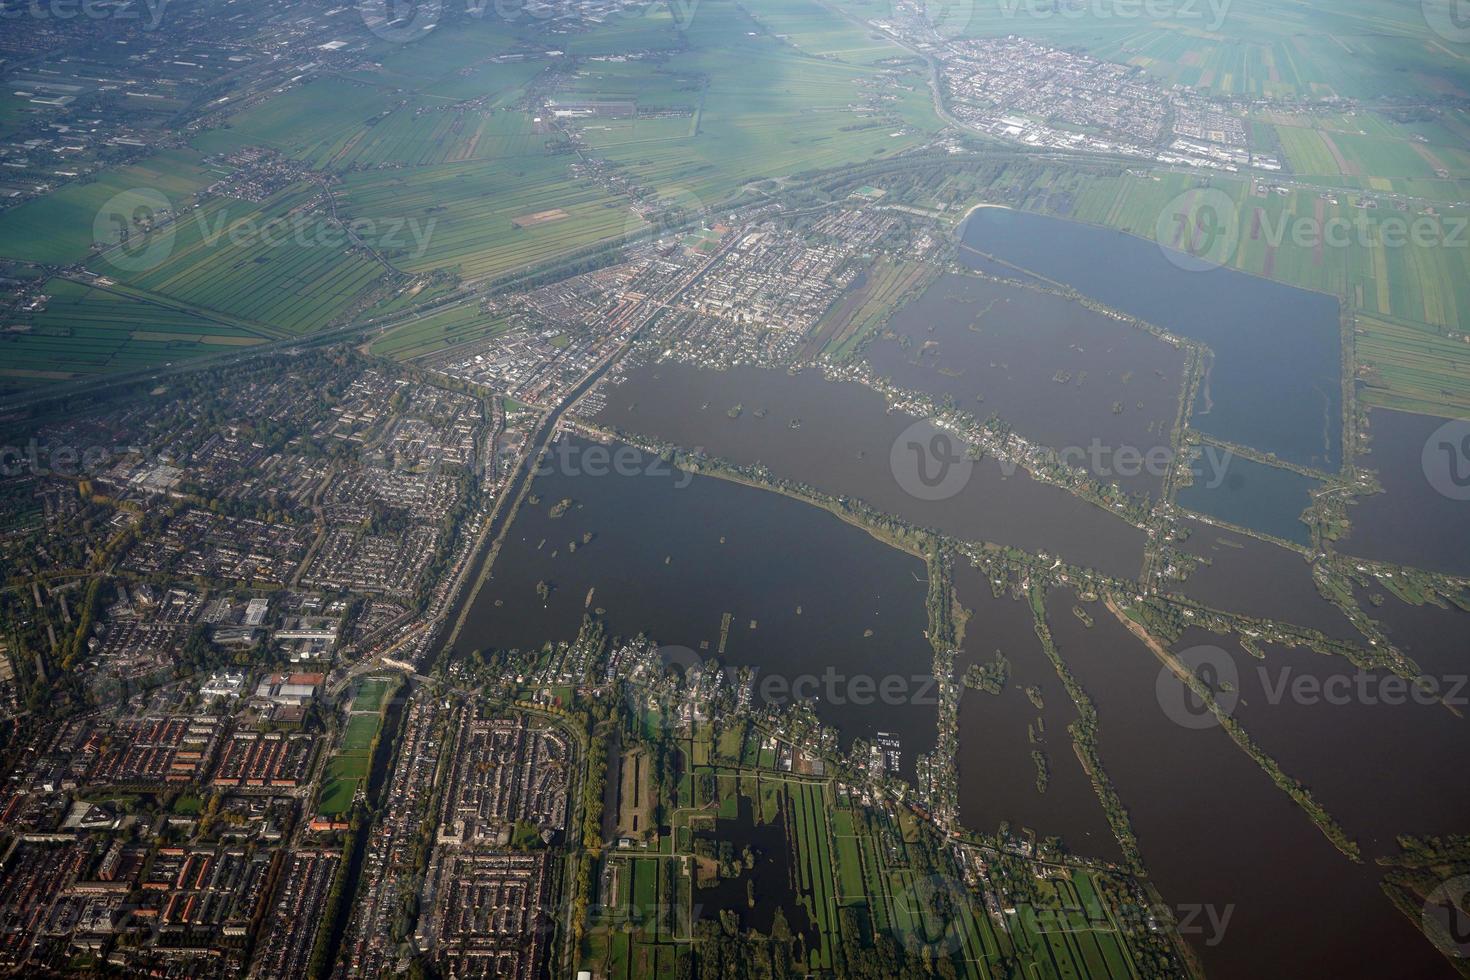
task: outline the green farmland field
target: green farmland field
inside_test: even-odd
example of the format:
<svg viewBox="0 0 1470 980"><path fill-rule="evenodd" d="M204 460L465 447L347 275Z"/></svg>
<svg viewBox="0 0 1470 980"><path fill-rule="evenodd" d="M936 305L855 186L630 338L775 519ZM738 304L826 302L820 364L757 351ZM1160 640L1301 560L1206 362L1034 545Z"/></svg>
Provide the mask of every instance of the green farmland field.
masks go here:
<svg viewBox="0 0 1470 980"><path fill-rule="evenodd" d="M516 270L601 240L616 238L638 225L625 199L568 175L568 157L543 157L491 166L475 163L452 164L405 171L367 172L346 177L339 193L345 217L379 220L384 216L413 217L429 230L423 253L395 258L396 265L412 273L451 268L467 279L489 277ZM551 211L544 220L532 223L526 218Z"/></svg>
<svg viewBox="0 0 1470 980"><path fill-rule="evenodd" d="M465 304L445 308L411 322L395 328L373 343L372 348L373 353L402 360L408 360L425 353L503 332L513 326L513 322L505 317L492 316L481 312L476 300Z"/></svg>
<svg viewBox="0 0 1470 980"><path fill-rule="evenodd" d="M97 215L115 195L142 189L160 194L177 208L211 179L201 165L200 155L186 149L162 152L142 162L99 175L95 180L70 184L49 195L0 213L0 256L64 265L85 259L99 230L106 230L105 242L116 242L116 225L105 220L99 229Z"/></svg>
<svg viewBox="0 0 1470 980"><path fill-rule="evenodd" d="M154 267L136 270L111 268L105 254L93 263L96 268L142 290L295 336L321 328L378 285L384 270L370 255L350 247L322 209L310 205L320 192L314 185L294 185L259 206L217 197L176 221L166 259ZM386 230L399 216L386 212L374 219ZM405 229L394 239L411 248L413 239Z"/></svg>
<svg viewBox="0 0 1470 980"><path fill-rule="evenodd" d="M27 322L0 334L0 392L49 380L61 380L116 371L140 370L201 355L221 353L262 342L266 337L231 324L171 306L142 300L112 290L54 278L43 287L50 300L44 310L30 315Z"/></svg>

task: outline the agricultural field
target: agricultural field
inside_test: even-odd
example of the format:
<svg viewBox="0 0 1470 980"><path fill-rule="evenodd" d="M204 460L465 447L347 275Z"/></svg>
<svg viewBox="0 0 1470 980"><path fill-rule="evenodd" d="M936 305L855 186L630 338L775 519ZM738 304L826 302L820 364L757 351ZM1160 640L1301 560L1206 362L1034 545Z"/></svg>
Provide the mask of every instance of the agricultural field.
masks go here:
<svg viewBox="0 0 1470 980"><path fill-rule="evenodd" d="M888 55L912 62L903 68L883 71L869 65L813 55L763 31L760 23L734 4L713 0L702 4L686 35L689 49L665 58L660 71L679 77L696 75L707 79L696 127L690 132L688 120L661 120L659 128L644 125L635 140L627 127L596 119L581 128L582 139L591 147L663 196L690 196L708 205L729 197L748 183L884 157L918 144L938 128L921 64L893 46Z"/></svg>
<svg viewBox="0 0 1470 980"><path fill-rule="evenodd" d="M219 348L305 335L369 310L389 313L410 301L388 299L408 275L439 271L470 282L513 272L644 228L628 197L570 172L577 160L557 128L533 120L528 93L566 103L615 101L634 108L565 122L583 146L659 199L689 208L715 206L752 182L887 156L920 143L938 128L920 61L811 1L743 7L729 0L710 0L686 26L661 6L566 37L563 56L548 55L532 21L471 20L404 45L383 44L350 70L304 75L191 136L188 144L0 213L0 255L51 264L88 263L122 299L57 306L81 318L73 325L37 324L26 339L6 338L16 356L7 366L14 383L34 384L170 361ZM263 146L336 178L319 177L279 190L259 204L215 196L196 206L196 193L230 172L215 156ZM379 341L376 350L402 357L503 329L454 313L422 321ZM411 224L409 239L355 247L334 234L317 241L312 228L341 229L334 219ZM126 226L97 218L108 202L124 190L160 195L172 212ZM92 342L68 358L81 337ZM308 241L294 232L305 221Z"/></svg>
<svg viewBox="0 0 1470 980"><path fill-rule="evenodd" d="M866 805L835 780L790 771L790 748L747 727L722 731L714 743L705 733L673 740L693 768L681 778L668 835L612 848L595 862L596 901L579 952L578 968L619 980L675 976L692 943L703 967L709 958L740 953L716 950L720 936L747 936L791 949L793 971L844 972L850 949L874 956L948 955L959 977L1007 977L1020 963L1028 976L1129 978L1148 975L1153 957L1129 942L1139 929L1119 903L1125 880L1099 871L1042 866L1011 858L1001 875L1028 878L1035 897L1013 901L1015 913L991 912L926 836L923 822L901 805ZM634 738L649 737L659 727L645 718ZM892 942L886 949L874 941L882 935Z"/></svg>
<svg viewBox="0 0 1470 980"><path fill-rule="evenodd" d="M616 238L641 226L624 198L568 175L570 156L532 158L499 168L471 163L356 173L345 178L336 192L344 219L392 215L415 218L427 232L419 253L394 257L396 267L414 273L450 269L466 280L486 278L517 270L595 242ZM526 220L542 212L563 211L564 217L532 224Z"/></svg>
<svg viewBox="0 0 1470 980"><path fill-rule="evenodd" d="M1367 113L1359 113L1336 120L1310 120L1291 116L1292 124L1274 123L1289 167L1294 174L1309 176L1344 176L1369 178L1374 189L1389 190L1393 184L1377 182L1397 178L1426 180L1460 178L1470 174L1470 155L1462 149L1463 141L1438 128L1429 128L1432 136Z"/></svg>
<svg viewBox="0 0 1470 980"><path fill-rule="evenodd" d="M325 326L376 288L385 273L381 264L362 250L351 246L319 201L320 187L305 184L292 186L258 206L221 197L212 199L170 225L162 261L150 260L145 268L111 261L107 252L92 262L97 271L143 291L291 335L305 334ZM384 253L417 248L414 232L426 226L409 224L403 211L382 211L372 218L381 232L376 244Z"/></svg>
<svg viewBox="0 0 1470 980"><path fill-rule="evenodd" d="M804 358L825 355L840 361L846 359L863 340L883 324L902 300L919 292L934 271L924 264L883 256L867 271L864 280L839 299L816 326L800 356Z"/></svg>
<svg viewBox="0 0 1470 980"><path fill-rule="evenodd" d="M1057 7L1032 17L1034 7L1005 0L976 0L965 34L977 37L1016 34L1059 47L1080 47L1095 57L1135 65L1166 83L1193 86L1211 95L1277 99L1376 98L1415 100L1428 91L1468 95L1462 54L1426 31L1419 3L1386 4L1369 0L1348 0L1342 3L1286 5L1267 0L1168 5L1165 9L1174 17L1121 16L1109 5L1079 5L1069 13ZM844 0L843 7L858 15L875 16L883 5L877 0Z"/></svg>
<svg viewBox="0 0 1470 980"><path fill-rule="evenodd" d="M402 97L379 85L333 77L314 78L231 117L229 127L196 139L195 144L207 152L216 153L246 146L266 146L318 168L326 168L334 159L400 102Z"/></svg>
<svg viewBox="0 0 1470 980"><path fill-rule="evenodd" d="M1462 223L1470 208L1441 209L1434 216L1412 206L1401 211L1386 200L1371 208L1359 207L1361 195L1296 187L1257 194L1246 180L1212 176L1207 185L1225 193L1239 204L1239 243L1230 263L1242 270L1344 298L1351 307L1379 315L1420 322L1439 329L1459 329L1470 307L1470 248L1457 244L1466 237ZM1077 180L1063 197L1043 197L1041 210L1057 210L1044 204L1064 199L1066 216L1154 239L1159 216L1178 194L1201 183L1190 175L1162 174L1151 177L1125 176ZM1406 236L1400 244L1385 245L1399 229L1424 228L1423 245ZM1296 237L1294 229L1324 229L1323 244ZM1324 232L1332 226L1342 230L1332 245Z"/></svg>
<svg viewBox="0 0 1470 980"><path fill-rule="evenodd" d="M545 134L537 134L529 116L522 112L487 109L465 109L429 100L415 100L394 109L372 126L360 131L329 159L327 166L334 169L349 167L377 167L387 164L414 167L471 161L492 161L544 155Z"/></svg>
<svg viewBox="0 0 1470 980"><path fill-rule="evenodd" d="M68 380L102 373L146 369L193 357L220 353L263 342L267 337L227 322L166 304L144 300L98 286L53 278L42 287L49 300L44 310L33 313L0 334L0 394L45 381Z"/></svg>
<svg viewBox="0 0 1470 980"><path fill-rule="evenodd" d="M0 212L0 256L53 265L73 264L86 258L99 231L106 232L105 244L115 242L120 230L105 214L99 223L99 215L116 195L142 189L160 194L177 208L186 205L188 198L215 178L204 167L199 154L189 150L170 150L159 153L139 163L102 173L93 180L69 184L53 193Z"/></svg>
<svg viewBox="0 0 1470 980"><path fill-rule="evenodd" d="M746 11L766 32L785 41L802 54L859 65L869 65L894 57L898 53L892 43L877 32L868 30L850 20L837 18L815 0L754 0L744 4Z"/></svg>
<svg viewBox="0 0 1470 980"><path fill-rule="evenodd" d="M677 21L668 4L650 4L640 10L628 10L607 18L596 30L569 34L562 39L560 45L567 53L579 57L615 56L632 51L667 51L681 47L679 26L684 24L683 20ZM705 15L702 2L697 9L689 5L695 16L686 18L692 25Z"/></svg>
<svg viewBox="0 0 1470 980"><path fill-rule="evenodd" d="M1454 338L1421 325L1365 314L1356 319L1355 344L1363 401L1370 405L1429 414L1463 416L1470 412L1470 344L1462 337Z"/></svg>
<svg viewBox="0 0 1470 980"><path fill-rule="evenodd" d="M705 80L699 73L681 73L656 62L640 60L613 62L608 61L584 62L575 71L557 73L553 94L554 100L559 103L583 101L602 102L634 102L640 112L695 109L701 101Z"/></svg>

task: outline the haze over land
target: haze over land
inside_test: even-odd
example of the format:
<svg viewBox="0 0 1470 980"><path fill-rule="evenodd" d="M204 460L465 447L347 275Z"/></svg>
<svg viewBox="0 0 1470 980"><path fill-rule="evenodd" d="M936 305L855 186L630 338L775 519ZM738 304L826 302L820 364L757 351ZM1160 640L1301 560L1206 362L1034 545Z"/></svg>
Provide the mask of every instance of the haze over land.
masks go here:
<svg viewBox="0 0 1470 980"><path fill-rule="evenodd" d="M22 976L681 978L1470 977L1470 650L1470 37L1453 2L760 0L289 3L279 0L0 1L0 868L0 974Z"/></svg>

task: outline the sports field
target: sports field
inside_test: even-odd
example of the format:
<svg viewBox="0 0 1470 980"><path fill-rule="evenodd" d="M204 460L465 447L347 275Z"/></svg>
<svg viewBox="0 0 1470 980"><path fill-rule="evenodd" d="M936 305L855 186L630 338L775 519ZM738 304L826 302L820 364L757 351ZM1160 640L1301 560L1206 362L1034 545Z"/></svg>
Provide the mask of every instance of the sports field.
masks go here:
<svg viewBox="0 0 1470 980"><path fill-rule="evenodd" d="M350 808L357 793L371 773L372 758L383 722L387 701L399 682L389 678L369 677L361 681L352 702L349 715L336 751L327 764L325 778L316 809L319 814L328 817L342 817Z"/></svg>

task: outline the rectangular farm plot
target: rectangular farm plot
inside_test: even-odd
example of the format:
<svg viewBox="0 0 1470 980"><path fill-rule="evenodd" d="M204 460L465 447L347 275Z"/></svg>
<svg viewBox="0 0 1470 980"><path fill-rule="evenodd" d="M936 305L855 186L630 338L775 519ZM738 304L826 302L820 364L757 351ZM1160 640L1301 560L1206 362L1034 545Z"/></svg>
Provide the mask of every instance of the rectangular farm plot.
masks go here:
<svg viewBox="0 0 1470 980"><path fill-rule="evenodd" d="M512 219L512 224L519 228L528 228L565 219L570 216L562 209L556 208L525 215Z"/></svg>
<svg viewBox="0 0 1470 980"><path fill-rule="evenodd" d="M482 278L528 267L587 245L616 238L640 226L626 199L593 184L571 178L565 158L530 159L501 163L469 163L420 168L410 172L392 171L355 174L345 179L338 193L344 212L355 219L387 214L415 217L424 233L421 250L393 258L402 270L417 273L442 268L457 269L464 278Z"/></svg>
<svg viewBox="0 0 1470 980"><path fill-rule="evenodd" d="M258 206L226 198L216 198L177 221L165 258L155 266L134 271L112 269L100 263L97 269L140 289L167 296L179 302L296 335L312 332L332 322L378 284L386 271L365 249L355 247L340 223L334 222L317 186L298 184ZM398 240L411 245L412 238L401 210L378 215L371 225L377 240L368 244L386 248ZM388 230L396 228L397 239L386 241Z"/></svg>
<svg viewBox="0 0 1470 980"><path fill-rule="evenodd" d="M193 312L69 280L54 279L45 284L46 306L0 333L1 390L51 380L67 380L106 372L146 369L189 358L232 350L264 342L268 337Z"/></svg>

